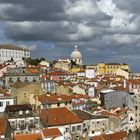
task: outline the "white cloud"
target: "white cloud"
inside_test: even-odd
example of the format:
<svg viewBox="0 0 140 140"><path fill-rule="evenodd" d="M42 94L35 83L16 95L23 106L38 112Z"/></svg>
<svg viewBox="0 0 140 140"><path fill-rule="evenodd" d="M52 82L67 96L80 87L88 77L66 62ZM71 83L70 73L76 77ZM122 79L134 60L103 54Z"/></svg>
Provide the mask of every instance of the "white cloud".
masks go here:
<svg viewBox="0 0 140 140"><path fill-rule="evenodd" d="M106 44L111 45L131 45L132 44L140 41L140 35L126 34L115 34L113 35L107 35L102 37L103 40Z"/></svg>
<svg viewBox="0 0 140 140"><path fill-rule="evenodd" d="M98 9L96 8L96 4L91 0L77 0L77 1L70 3L68 3L68 4L65 11L67 15L69 15L71 17L83 18L83 19L89 16L92 16L97 14L98 13Z"/></svg>
<svg viewBox="0 0 140 140"><path fill-rule="evenodd" d="M131 13L126 12L128 11L119 10L121 9L117 8L115 2L114 4L112 0L101 0L97 2L98 8L103 12L109 16L113 17L112 18L111 22L111 26L125 26L129 24L130 20L133 16L133 14Z"/></svg>
<svg viewBox="0 0 140 140"><path fill-rule="evenodd" d="M36 44L30 45L20 44L19 47L30 49L32 51L36 50L37 49L37 45Z"/></svg>

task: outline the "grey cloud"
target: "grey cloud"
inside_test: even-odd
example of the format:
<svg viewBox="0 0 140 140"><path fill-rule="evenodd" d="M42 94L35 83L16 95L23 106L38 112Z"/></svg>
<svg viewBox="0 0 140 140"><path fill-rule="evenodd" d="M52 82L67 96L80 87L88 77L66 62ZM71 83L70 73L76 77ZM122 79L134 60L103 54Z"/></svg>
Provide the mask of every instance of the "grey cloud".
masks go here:
<svg viewBox="0 0 140 140"><path fill-rule="evenodd" d="M19 21L39 21L46 20L53 21L60 20L64 19L65 15L64 10L65 10L66 0L61 0L61 2L57 0L37 0L25 0L21 1L17 0L8 0L4 1L1 1L0 4L0 19L2 20Z"/></svg>
<svg viewBox="0 0 140 140"><path fill-rule="evenodd" d="M56 47L51 47L51 49L46 47L41 47L42 49L39 48L40 44L36 46L38 47L33 46L35 55L38 56L40 52L43 56L47 55L51 57L59 57L63 54L63 50L65 51L65 55L69 56L70 51L72 51L72 46L76 45L80 46L81 51L88 60L95 62L99 61L103 58L103 61L118 61L123 60L128 62L129 59L132 63L132 59L139 60L138 56L140 52L139 44L140 40L140 15L139 17L140 9L140 2L137 0L113 0L117 7L121 11L125 11L125 13L132 14L135 16L130 20L128 25L124 26L115 27L110 25L113 17L108 15L100 10L96 4L97 0L33 0L4 0L0 2L0 21L4 22L5 28L3 28L6 38L14 40L12 42L18 42L22 41L22 44L29 42L33 42L32 44L38 43L37 41L43 42L43 44L50 43L50 42ZM133 56L137 55L137 59ZM125 57L123 57L125 53Z"/></svg>

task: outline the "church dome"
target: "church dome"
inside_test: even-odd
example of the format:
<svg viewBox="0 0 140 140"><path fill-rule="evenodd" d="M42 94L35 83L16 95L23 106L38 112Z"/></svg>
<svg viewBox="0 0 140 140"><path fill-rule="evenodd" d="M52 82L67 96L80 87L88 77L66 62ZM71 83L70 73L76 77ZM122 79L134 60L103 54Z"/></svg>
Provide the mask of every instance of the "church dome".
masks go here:
<svg viewBox="0 0 140 140"><path fill-rule="evenodd" d="M78 59L76 58L81 59L82 57L82 56L80 52L78 51L78 47L76 45L74 50L71 54L71 58L74 59Z"/></svg>

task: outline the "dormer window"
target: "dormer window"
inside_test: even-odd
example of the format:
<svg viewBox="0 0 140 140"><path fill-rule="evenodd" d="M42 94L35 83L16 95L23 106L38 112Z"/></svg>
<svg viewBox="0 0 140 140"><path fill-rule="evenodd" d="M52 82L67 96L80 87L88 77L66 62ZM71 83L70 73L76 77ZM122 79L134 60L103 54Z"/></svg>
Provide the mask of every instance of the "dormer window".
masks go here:
<svg viewBox="0 0 140 140"><path fill-rule="evenodd" d="M61 106L60 105L60 103L57 103L57 107Z"/></svg>
<svg viewBox="0 0 140 140"><path fill-rule="evenodd" d="M19 76L17 79L17 82L20 82L21 81Z"/></svg>
<svg viewBox="0 0 140 140"><path fill-rule="evenodd" d="M34 76L33 78L33 82L36 82L36 80Z"/></svg>
<svg viewBox="0 0 140 140"><path fill-rule="evenodd" d="M26 76L25 78L25 82L28 82L28 78Z"/></svg>
<svg viewBox="0 0 140 140"><path fill-rule="evenodd" d="M12 78L9 78L9 82L12 83L13 82Z"/></svg>
<svg viewBox="0 0 140 140"><path fill-rule="evenodd" d="M3 102L0 102L0 107L3 107Z"/></svg>
<svg viewBox="0 0 140 140"><path fill-rule="evenodd" d="M23 111L19 111L19 115L22 115L23 113Z"/></svg>
<svg viewBox="0 0 140 140"><path fill-rule="evenodd" d="M29 114L29 110L26 110L26 114Z"/></svg>

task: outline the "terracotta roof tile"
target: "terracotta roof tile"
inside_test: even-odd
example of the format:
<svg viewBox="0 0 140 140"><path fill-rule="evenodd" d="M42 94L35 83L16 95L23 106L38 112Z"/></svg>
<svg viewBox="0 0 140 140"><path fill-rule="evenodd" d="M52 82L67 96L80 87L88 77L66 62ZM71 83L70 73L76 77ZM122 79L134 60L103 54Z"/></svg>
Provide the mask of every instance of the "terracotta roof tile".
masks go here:
<svg viewBox="0 0 140 140"><path fill-rule="evenodd" d="M127 88L125 88L122 86L117 86L111 89L114 89L112 90L121 91L127 91Z"/></svg>
<svg viewBox="0 0 140 140"><path fill-rule="evenodd" d="M62 136L62 134L59 130L58 128L45 128L47 129L43 129L43 133L44 137L49 137L47 138L51 137L55 137Z"/></svg>
<svg viewBox="0 0 140 140"><path fill-rule="evenodd" d="M34 134L22 134L14 135L14 140L35 140L40 139L38 140L43 140L41 133L36 133Z"/></svg>
<svg viewBox="0 0 140 140"><path fill-rule="evenodd" d="M49 103L53 103L64 102L68 102L72 100L73 99L81 99L85 98L86 99L91 98L87 95L80 94L76 94L62 95L47 95L43 94L45 95L40 95L39 94L38 99L41 103L45 103L47 101Z"/></svg>
<svg viewBox="0 0 140 140"><path fill-rule="evenodd" d="M127 81L129 82L127 83L131 84L136 85L140 84L140 79L132 79Z"/></svg>
<svg viewBox="0 0 140 140"><path fill-rule="evenodd" d="M52 71L54 72L50 72L45 75L68 75L70 73L58 71Z"/></svg>
<svg viewBox="0 0 140 140"><path fill-rule="evenodd" d="M4 135L6 130L6 126L8 121L5 117L0 117L0 135Z"/></svg>
<svg viewBox="0 0 140 140"><path fill-rule="evenodd" d="M101 135L97 135L99 136L94 136L89 140L105 140L103 136Z"/></svg>
<svg viewBox="0 0 140 140"><path fill-rule="evenodd" d="M73 99L69 96L65 95L40 95L39 94L38 99L41 103L45 103L47 100L48 103L52 103L65 102L69 102Z"/></svg>
<svg viewBox="0 0 140 140"><path fill-rule="evenodd" d="M109 134L103 134L96 136L94 136L90 139L93 140L123 140L123 139L128 137L127 134L127 132L123 131L119 132L117 132Z"/></svg>
<svg viewBox="0 0 140 140"><path fill-rule="evenodd" d="M117 132L115 133L103 135L104 139L107 140L121 140L127 137L127 132Z"/></svg>
<svg viewBox="0 0 140 140"><path fill-rule="evenodd" d="M21 105L7 105L5 110L7 111L5 112L10 111L14 111L27 110L32 110L32 106L29 104L23 104Z"/></svg>
<svg viewBox="0 0 140 140"><path fill-rule="evenodd" d="M45 109L41 110L40 117L42 123L44 123L46 120L44 119L47 119L48 123L48 126L57 126L71 124L80 123L83 121L78 117L80 116L78 116L66 108L64 107L62 108L55 108L47 109L47 110ZM44 116L46 116L46 112L48 116L47 118Z"/></svg>
<svg viewBox="0 0 140 140"><path fill-rule="evenodd" d="M38 74L40 72L35 68L29 68L28 66L27 71L33 74Z"/></svg>

